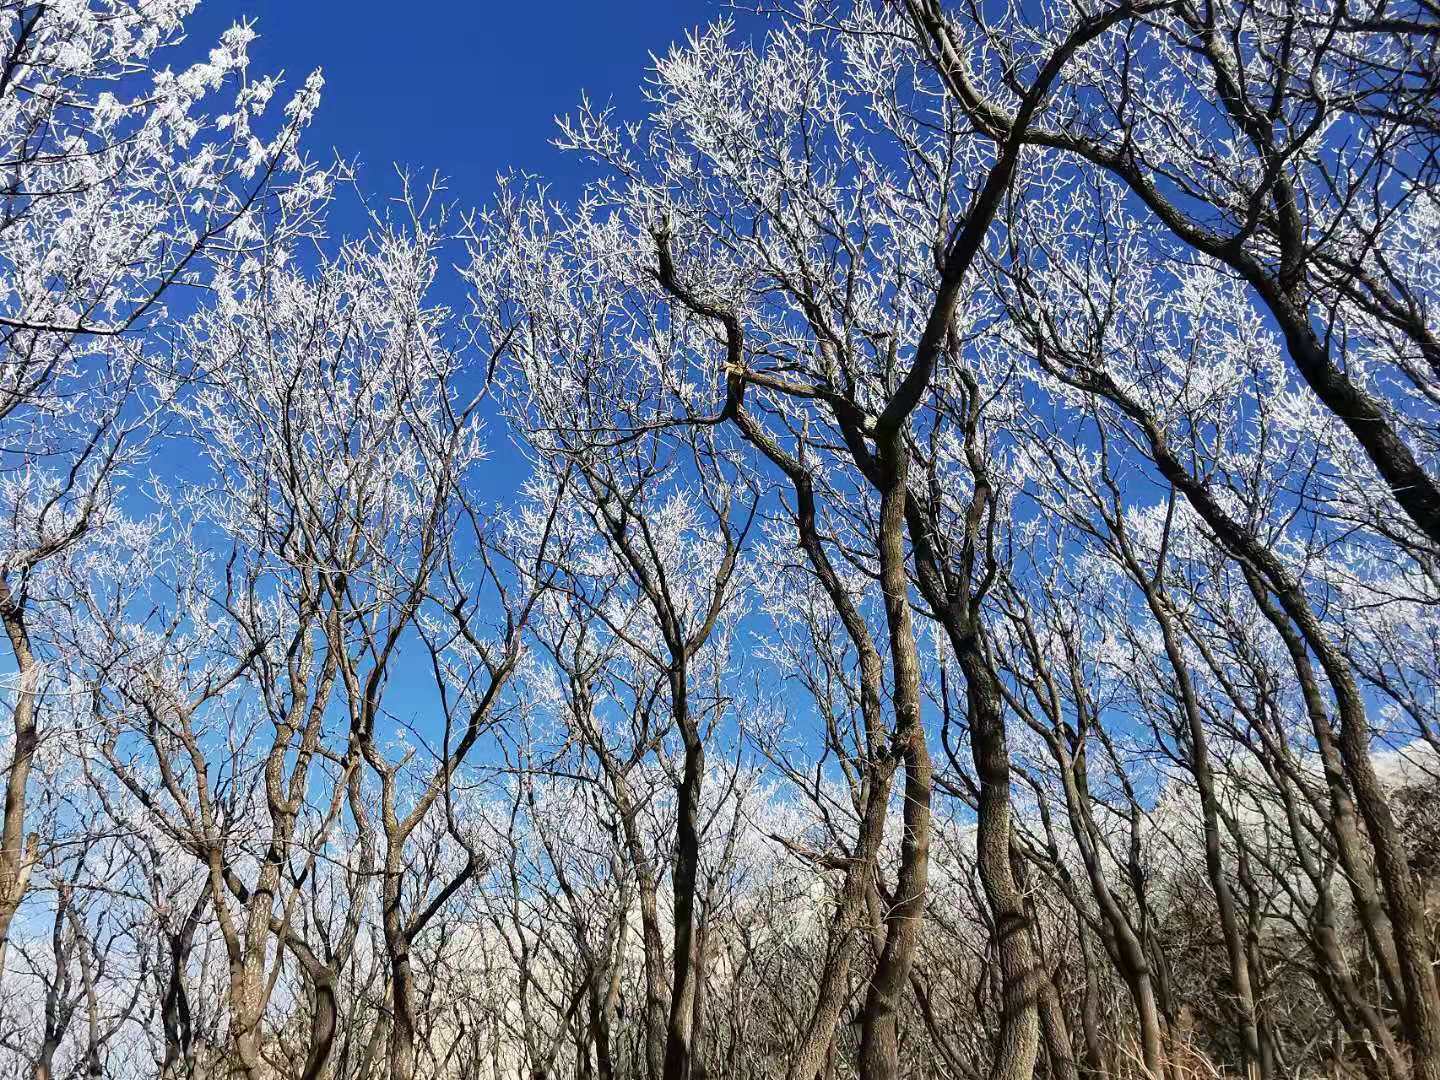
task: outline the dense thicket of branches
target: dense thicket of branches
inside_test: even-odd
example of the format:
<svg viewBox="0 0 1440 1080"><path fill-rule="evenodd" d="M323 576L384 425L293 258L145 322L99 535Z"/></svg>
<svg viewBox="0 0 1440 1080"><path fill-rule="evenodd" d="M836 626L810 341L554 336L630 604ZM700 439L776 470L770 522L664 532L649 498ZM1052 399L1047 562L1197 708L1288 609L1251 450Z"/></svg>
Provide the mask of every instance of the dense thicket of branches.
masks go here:
<svg viewBox="0 0 1440 1080"><path fill-rule="evenodd" d="M6 635L0 883L0 1069L9 1076L275 1080L840 1078L1440 1078L1440 12L1429 0L1086 0L1005 6L918 0L814 2L698 32L654 63L645 118L581 107L559 133L593 178L571 204L516 175L471 216L408 184L361 239L333 241L325 223L346 169L319 167L301 149L321 80L289 89L249 70L247 25L177 71L191 0L0 1L0 613ZM486 452L508 437L526 451L518 492Z"/></svg>

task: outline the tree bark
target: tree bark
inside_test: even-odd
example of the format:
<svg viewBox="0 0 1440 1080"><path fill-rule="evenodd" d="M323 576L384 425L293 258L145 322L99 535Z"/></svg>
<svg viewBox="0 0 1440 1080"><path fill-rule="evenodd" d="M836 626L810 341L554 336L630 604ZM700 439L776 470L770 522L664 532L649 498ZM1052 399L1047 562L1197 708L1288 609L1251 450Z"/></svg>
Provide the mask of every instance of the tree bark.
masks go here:
<svg viewBox="0 0 1440 1080"><path fill-rule="evenodd" d="M5 777L5 796L3 820L0 824L0 976L3 976L11 925L27 890L32 871L38 859L38 835L25 833L28 782L38 744L37 714L41 672L41 665L33 651L24 615L7 585L0 581L0 615L11 649L16 671L16 689L12 707L12 751Z"/></svg>
<svg viewBox="0 0 1440 1080"><path fill-rule="evenodd" d="M922 928L928 883L932 767L922 720L919 658L910 613L910 577L905 548L909 451L898 431L880 444L885 479L881 493L878 543L882 592L890 643L896 724L893 743L904 764L904 799L900 865L893 899L885 918L885 938L867 991L862 1017L859 1071L861 1080L893 1080L899 1075L897 1013L909 979Z"/></svg>
<svg viewBox="0 0 1440 1080"><path fill-rule="evenodd" d="M674 919L672 983L663 1072L664 1080L689 1080L692 1064L692 1042L696 1003L697 938L695 901L699 861L699 821L701 788L704 770L704 748L688 712L686 670L682 663L672 677L672 705L676 723L685 745L682 780L678 790L677 825L672 876Z"/></svg>

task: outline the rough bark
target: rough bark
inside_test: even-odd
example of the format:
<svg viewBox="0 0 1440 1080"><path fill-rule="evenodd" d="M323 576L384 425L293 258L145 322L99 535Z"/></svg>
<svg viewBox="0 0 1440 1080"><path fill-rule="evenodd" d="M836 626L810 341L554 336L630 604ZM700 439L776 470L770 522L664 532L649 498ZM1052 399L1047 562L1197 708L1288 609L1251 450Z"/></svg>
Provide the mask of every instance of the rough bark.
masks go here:
<svg viewBox="0 0 1440 1080"><path fill-rule="evenodd" d="M881 448L886 474L881 494L878 543L883 601L889 631L896 724L893 742L904 764L901 858L893 897L885 918L885 939L863 1005L859 1071L862 1080L892 1080L899 1075L897 1016L901 998L907 988L923 922L928 882L932 768L922 720L919 658L910 615L910 577L905 548L909 456L902 437L896 435Z"/></svg>
<svg viewBox="0 0 1440 1080"><path fill-rule="evenodd" d="M23 611L5 583L0 581L0 615L10 646L15 666L15 691L11 707L12 735L11 758L5 773L5 796L3 820L0 824L0 975L3 975L11 925L27 890L32 871L38 859L39 837L25 832L28 783L39 742L37 719L41 672L41 665L33 650Z"/></svg>

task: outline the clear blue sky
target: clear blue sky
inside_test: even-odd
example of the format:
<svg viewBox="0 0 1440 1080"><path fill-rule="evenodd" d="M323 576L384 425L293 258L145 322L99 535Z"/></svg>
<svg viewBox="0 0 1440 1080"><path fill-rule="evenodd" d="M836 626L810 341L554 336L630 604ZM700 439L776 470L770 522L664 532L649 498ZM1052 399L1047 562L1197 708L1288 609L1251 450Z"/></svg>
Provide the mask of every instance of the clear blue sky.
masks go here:
<svg viewBox="0 0 1440 1080"><path fill-rule="evenodd" d="M689 30L726 14L721 0L636 0L632 2L412 0L204 0L191 22L191 45L206 49L226 26L240 18L253 19L260 36L251 53L259 71L285 71L287 85L295 86L312 68L321 67L326 79L323 106L307 141L317 157L333 147L364 164L362 184L377 195L393 182L392 162L408 165L421 175L437 170L451 180L450 194L461 207L486 203L498 172L515 167L547 176L562 197L576 180L576 163L549 147L554 116L573 110L583 91L637 118L642 107L640 89L651 52L660 53Z"/></svg>

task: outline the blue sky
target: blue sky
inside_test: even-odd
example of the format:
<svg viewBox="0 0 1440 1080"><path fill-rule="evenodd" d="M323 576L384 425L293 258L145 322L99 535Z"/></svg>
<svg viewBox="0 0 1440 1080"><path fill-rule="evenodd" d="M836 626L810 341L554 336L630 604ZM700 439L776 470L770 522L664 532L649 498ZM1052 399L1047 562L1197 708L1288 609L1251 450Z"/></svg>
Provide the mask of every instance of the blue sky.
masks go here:
<svg viewBox="0 0 1440 1080"><path fill-rule="evenodd" d="M292 87L317 66L327 78L323 106L307 141L317 156L332 147L362 162L364 187L376 194L393 181L392 163L406 164L422 175L435 170L450 178L450 193L462 207L486 202L498 172L515 167L547 176L562 197L578 181L577 164L548 146L556 115L573 110L583 91L637 118L642 108L640 87L652 52L661 52L688 30L725 15L721 0L658 0L604 3L563 0L475 3L464 0L412 0L408 3L346 0L205 0L191 22L191 44L205 49L233 21L252 18L260 35L251 52L259 71L284 71Z"/></svg>

